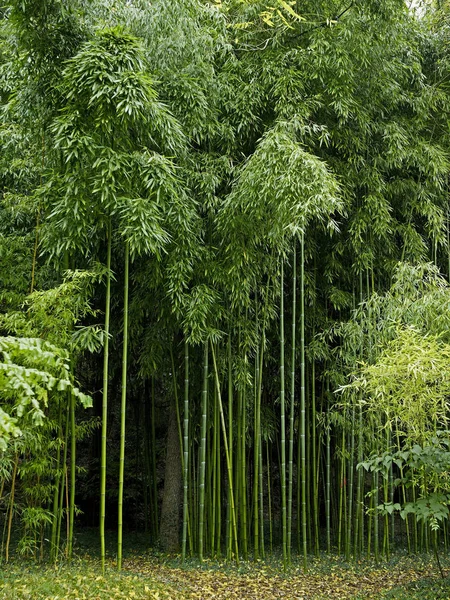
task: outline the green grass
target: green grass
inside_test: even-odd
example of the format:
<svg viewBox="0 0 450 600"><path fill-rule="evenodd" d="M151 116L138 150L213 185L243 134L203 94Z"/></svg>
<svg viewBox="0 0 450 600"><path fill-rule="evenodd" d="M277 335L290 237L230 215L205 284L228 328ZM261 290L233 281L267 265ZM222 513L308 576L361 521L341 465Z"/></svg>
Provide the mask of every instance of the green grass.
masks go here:
<svg viewBox="0 0 450 600"><path fill-rule="evenodd" d="M123 572L117 573L114 551L115 536L111 535L106 572L102 577L98 546L98 536L84 531L77 539L76 558L69 563L62 559L57 565L41 564L15 557L11 562L0 567L0 600L120 600L131 599L142 600L215 599L270 600L302 598L308 600L330 598L337 600L389 599L394 600L425 600L450 599L450 559L443 555L441 559L444 571L449 577L441 579L432 555L408 556L401 552L394 553L389 561L381 561L377 564L374 560L346 561L339 556L322 554L318 557L309 557L308 571L304 574L301 556L294 555L292 564L284 571L280 552L275 553L264 561L234 563L219 559L206 559L201 564L197 558L189 558L183 565L179 556L164 554L149 548L144 535L130 535L126 537Z"/></svg>
<svg viewBox="0 0 450 600"><path fill-rule="evenodd" d="M434 577L425 577L400 587L398 586L383 594L379 599L402 600L450 600L450 578L445 579Z"/></svg>
<svg viewBox="0 0 450 600"><path fill-rule="evenodd" d="M175 598L177 591L162 583L156 582L150 578L143 578L139 574L126 572L119 575L116 570L109 566L104 576L101 576L101 566L100 561L86 557L70 564L66 564L55 567L31 564L23 561L15 561L3 567L0 573L0 598L6 600L38 600L42 599L55 600L76 598L80 600L109 599L127 600L131 598L139 599L160 598Z"/></svg>

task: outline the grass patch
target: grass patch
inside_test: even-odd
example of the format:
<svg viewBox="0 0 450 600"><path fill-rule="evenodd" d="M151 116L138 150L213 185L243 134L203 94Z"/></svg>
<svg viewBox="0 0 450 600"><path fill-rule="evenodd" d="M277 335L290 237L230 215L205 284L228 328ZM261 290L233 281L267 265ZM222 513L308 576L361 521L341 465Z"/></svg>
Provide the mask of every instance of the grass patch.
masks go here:
<svg viewBox="0 0 450 600"><path fill-rule="evenodd" d="M450 596L450 578L443 579L439 577L435 576L433 577L423 577L415 581L406 584L402 586L397 586L380 596L383 600L449 600Z"/></svg>
<svg viewBox="0 0 450 600"><path fill-rule="evenodd" d="M125 571L119 574L112 564L108 565L105 576L101 576L101 565L99 561L90 557L86 557L67 564L62 564L58 566L38 565L16 560L7 565L3 565L0 575L0 600L60 600L64 599L97 600L115 599L120 600L137 599L171 599L177 597L178 590L174 590L171 586L151 578L143 577L139 574Z"/></svg>
<svg viewBox="0 0 450 600"><path fill-rule="evenodd" d="M323 554L319 557L310 557L307 572L303 572L302 557L294 558L291 566L284 572L280 554L274 554L264 561L231 563L218 559L207 559L201 563L195 558L188 559L183 565L179 556L168 556L145 548L142 541L128 539L122 572L118 574L112 552L108 558L106 573L101 576L101 565L96 552L89 542L81 540L77 547L77 558L70 563L62 562L55 566L38 564L17 558L0 569L0 600L108 600L121 599L174 600L216 599L233 600L318 600L328 598L337 600L389 599L394 600L433 600L450 598L450 560L443 557L443 568L449 577L441 580L432 555L409 556L399 553L394 554L389 561L377 563L371 560L348 562L337 556Z"/></svg>

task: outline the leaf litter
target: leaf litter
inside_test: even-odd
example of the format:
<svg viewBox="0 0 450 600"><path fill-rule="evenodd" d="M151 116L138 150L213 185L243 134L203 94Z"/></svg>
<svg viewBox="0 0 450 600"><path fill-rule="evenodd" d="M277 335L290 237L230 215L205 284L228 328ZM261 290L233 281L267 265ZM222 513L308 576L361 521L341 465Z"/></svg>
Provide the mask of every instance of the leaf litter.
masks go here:
<svg viewBox="0 0 450 600"><path fill-rule="evenodd" d="M55 567L35 565L18 560L4 566L0 572L0 600L7 600L130 600L210 600L214 599L233 600L310 600L330 598L337 600L355 600L381 598L450 598L450 580L440 580L430 557L403 557L389 563L346 563L335 557L323 556L319 559L312 559L308 570L305 574L300 564L294 564L284 573L279 563L262 561L243 563L239 566L211 560L200 563L191 558L183 567L179 559L150 555L137 555L124 560L122 573L116 572L114 560L109 561L105 576L100 575L100 562L88 555L70 564L62 564ZM439 595L443 585L448 591L447 595ZM431 585L432 591L426 591Z"/></svg>

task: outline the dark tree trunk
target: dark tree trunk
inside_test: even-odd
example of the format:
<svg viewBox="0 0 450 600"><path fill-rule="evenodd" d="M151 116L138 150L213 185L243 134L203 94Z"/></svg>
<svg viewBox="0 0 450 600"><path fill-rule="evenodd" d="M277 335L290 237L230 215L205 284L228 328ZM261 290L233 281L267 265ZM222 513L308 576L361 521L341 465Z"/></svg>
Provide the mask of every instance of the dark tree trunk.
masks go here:
<svg viewBox="0 0 450 600"><path fill-rule="evenodd" d="M172 400L169 409L169 418L167 442L167 448L165 468L164 489L161 514L160 539L162 550L166 552L177 552L179 549L179 537L181 506L182 479L181 458L180 442L178 432L176 409L174 400Z"/></svg>

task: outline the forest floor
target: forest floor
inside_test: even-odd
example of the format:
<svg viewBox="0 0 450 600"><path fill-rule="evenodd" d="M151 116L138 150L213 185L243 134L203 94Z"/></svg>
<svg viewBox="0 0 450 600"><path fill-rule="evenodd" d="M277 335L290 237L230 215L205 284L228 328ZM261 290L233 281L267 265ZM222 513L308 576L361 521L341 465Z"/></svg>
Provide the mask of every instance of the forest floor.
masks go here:
<svg viewBox="0 0 450 600"><path fill-rule="evenodd" d="M209 559L200 564L198 560L188 559L183 566L179 558L139 549L129 551L124 559L122 572L118 574L113 558L108 558L106 572L102 577L99 556L79 548L76 558L69 563L62 561L56 565L38 564L15 557L10 563L0 565L0 600L7 600L145 600L207 600L211 599L262 600L310 600L330 598L336 600L388 599L395 600L419 599L424 600L450 599L450 556L441 556L445 579L440 577L435 561L431 555L408 556L396 553L388 560L381 560L378 564L371 560L347 562L336 556L323 555L309 558L307 572L303 571L301 558L295 557L287 571L283 571L279 557L253 562L230 563Z"/></svg>

